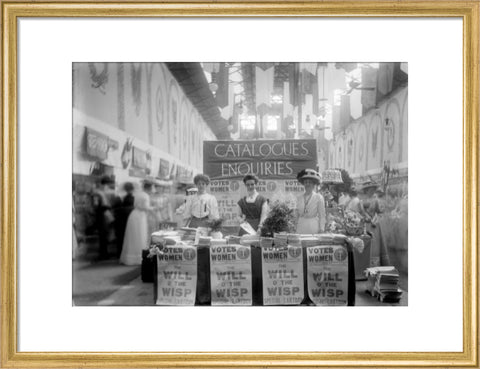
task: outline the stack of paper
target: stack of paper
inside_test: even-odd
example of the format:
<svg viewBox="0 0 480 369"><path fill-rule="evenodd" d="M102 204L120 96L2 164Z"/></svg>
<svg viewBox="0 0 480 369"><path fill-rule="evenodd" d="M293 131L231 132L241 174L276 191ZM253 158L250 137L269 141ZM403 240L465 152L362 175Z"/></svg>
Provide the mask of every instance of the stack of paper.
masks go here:
<svg viewBox="0 0 480 369"><path fill-rule="evenodd" d="M288 234L287 237L287 241L289 245L294 246L300 246L302 245L301 236L300 234Z"/></svg>
<svg viewBox="0 0 480 369"><path fill-rule="evenodd" d="M398 287L399 279L399 271L393 266L384 266L380 267L376 267L368 268L364 271L367 277L367 292L376 297L381 301L390 302L398 302L403 294L402 290Z"/></svg>
<svg viewBox="0 0 480 369"><path fill-rule="evenodd" d="M287 247L288 243L288 237L287 233L274 233L274 242L273 242L275 247Z"/></svg>
<svg viewBox="0 0 480 369"><path fill-rule="evenodd" d="M170 231L160 230L162 231L153 232L151 235L151 244L161 244L165 243L169 244L173 244L180 241L181 239L177 231Z"/></svg>
<svg viewBox="0 0 480 369"><path fill-rule="evenodd" d="M199 236L197 244L197 246L201 247L203 246L207 247L212 245L211 244L212 238L208 236Z"/></svg>
<svg viewBox="0 0 480 369"><path fill-rule="evenodd" d="M273 238L267 237L261 237L260 240L260 247L271 248L273 245Z"/></svg>
<svg viewBox="0 0 480 369"><path fill-rule="evenodd" d="M239 236L235 236L231 235L226 237L227 244L240 244L241 237Z"/></svg>
<svg viewBox="0 0 480 369"><path fill-rule="evenodd" d="M181 237L182 241L195 241L196 235L196 229L194 228L182 227L179 232L180 235L181 233Z"/></svg>
<svg viewBox="0 0 480 369"><path fill-rule="evenodd" d="M303 247L307 247L316 246L320 245L319 238L313 235L301 235L301 244Z"/></svg>
<svg viewBox="0 0 480 369"><path fill-rule="evenodd" d="M227 245L227 240L225 239L212 239L210 236L209 239L210 237L209 243L210 241L210 246L220 246ZM203 244L202 243L202 238L200 238L200 242L199 245Z"/></svg>
<svg viewBox="0 0 480 369"><path fill-rule="evenodd" d="M250 235L246 234L240 237L240 244L246 246L252 246L250 245L259 246L260 236L256 235Z"/></svg>

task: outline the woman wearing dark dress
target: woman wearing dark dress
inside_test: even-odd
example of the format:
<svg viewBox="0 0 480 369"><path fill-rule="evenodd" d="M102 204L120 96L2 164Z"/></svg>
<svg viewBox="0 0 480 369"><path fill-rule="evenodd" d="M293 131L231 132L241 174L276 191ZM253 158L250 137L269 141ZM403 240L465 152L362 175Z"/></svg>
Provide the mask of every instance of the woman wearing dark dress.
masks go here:
<svg viewBox="0 0 480 369"><path fill-rule="evenodd" d="M130 214L134 208L134 194L133 196L134 189L134 185L130 182L126 182L123 187L126 194L116 211L117 215L115 220L117 239L117 257L120 257L122 250L125 231L128 218Z"/></svg>
<svg viewBox="0 0 480 369"><path fill-rule="evenodd" d="M258 234L267 215L268 211L268 203L266 198L256 192L256 186L259 180L255 175L246 175L243 180L247 190L247 195L238 201L238 214L242 222L248 222L251 226ZM249 233L240 226L239 236Z"/></svg>

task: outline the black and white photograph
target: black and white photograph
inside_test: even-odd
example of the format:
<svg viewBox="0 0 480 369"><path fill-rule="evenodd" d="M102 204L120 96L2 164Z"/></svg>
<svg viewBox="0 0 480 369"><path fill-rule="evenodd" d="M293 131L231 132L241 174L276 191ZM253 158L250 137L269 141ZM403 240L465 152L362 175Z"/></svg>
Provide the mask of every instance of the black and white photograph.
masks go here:
<svg viewBox="0 0 480 369"><path fill-rule="evenodd" d="M72 168L72 306L408 306L408 62L296 62L76 62L72 64L73 105Z"/></svg>

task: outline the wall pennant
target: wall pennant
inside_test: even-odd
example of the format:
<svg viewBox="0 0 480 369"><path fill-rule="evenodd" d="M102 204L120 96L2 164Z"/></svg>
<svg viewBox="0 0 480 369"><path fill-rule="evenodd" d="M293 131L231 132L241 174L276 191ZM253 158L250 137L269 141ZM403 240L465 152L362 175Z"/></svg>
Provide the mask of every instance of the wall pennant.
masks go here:
<svg viewBox="0 0 480 369"><path fill-rule="evenodd" d="M124 145L121 156L121 160L123 169L127 169L131 162L132 152L133 143L133 139L129 138L127 138L127 140Z"/></svg>
<svg viewBox="0 0 480 369"><path fill-rule="evenodd" d="M108 63L101 63L103 64L103 68L100 74L97 70L95 63L88 63L90 73L90 77L92 81L91 87L92 87L99 90L102 94L106 94L105 87L105 86L108 81Z"/></svg>
<svg viewBox="0 0 480 369"><path fill-rule="evenodd" d="M135 111L137 116L139 116L142 102L141 99L141 88L142 70L142 66L141 64L136 68L133 62L131 65L131 76L132 92L133 100L135 104Z"/></svg>

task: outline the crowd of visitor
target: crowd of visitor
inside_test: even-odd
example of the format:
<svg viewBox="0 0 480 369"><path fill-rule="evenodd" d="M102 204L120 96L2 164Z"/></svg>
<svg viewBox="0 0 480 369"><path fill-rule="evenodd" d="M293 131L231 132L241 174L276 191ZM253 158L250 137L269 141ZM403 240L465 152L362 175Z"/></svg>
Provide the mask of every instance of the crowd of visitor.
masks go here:
<svg viewBox="0 0 480 369"><path fill-rule="evenodd" d="M95 225L98 236L98 260L116 257L122 265L139 265L142 261L142 250L149 247L151 233L163 227L187 227L191 228L208 227L211 221L220 218L217 199L207 191L211 180L204 174L196 174L193 185L177 185L175 194L171 194L173 183L164 181L145 180L140 184L124 183L121 189L116 189L114 181L108 176L102 177L98 187L92 193L92 200L95 217ZM342 212L354 213L370 227L374 228L389 207L389 213L399 217L403 216L408 212L407 195L403 193L401 197L394 199L393 209L380 185L374 183L361 187L354 185L336 192L331 186L322 186L321 177L314 169L304 169L298 173L297 179L304 189L303 193L296 198L295 215L295 232L301 234L325 233L328 209L334 207ZM257 192L259 180L255 175L247 175L242 179L247 193L237 203L239 234L259 234L270 209L269 199ZM116 245L114 254L108 253L111 244ZM389 196L390 202L396 196Z"/></svg>

